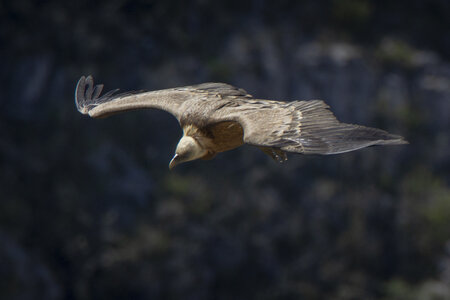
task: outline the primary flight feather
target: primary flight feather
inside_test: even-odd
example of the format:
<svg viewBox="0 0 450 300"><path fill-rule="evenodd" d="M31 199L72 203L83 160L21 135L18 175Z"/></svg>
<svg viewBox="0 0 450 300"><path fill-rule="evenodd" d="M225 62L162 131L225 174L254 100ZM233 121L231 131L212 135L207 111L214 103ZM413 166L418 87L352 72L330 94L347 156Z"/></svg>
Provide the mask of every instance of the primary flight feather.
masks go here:
<svg viewBox="0 0 450 300"><path fill-rule="evenodd" d="M75 100L78 111L95 118L99 118L126 111L147 108L153 108L167 111L177 118L184 133L177 146L174 157L170 162L169 169L180 163L200 159L211 159L218 153L237 148L245 143L257 146L274 159L280 162L287 160L286 151L305 154L335 154L347 152L374 145L392 145L408 143L401 137L379 129L339 122L322 100L297 101L289 102L255 99L244 90L224 83L209 83L147 92L145 91L118 93L116 89L101 95L103 85L94 85L92 76L82 76L78 82L75 93Z"/></svg>

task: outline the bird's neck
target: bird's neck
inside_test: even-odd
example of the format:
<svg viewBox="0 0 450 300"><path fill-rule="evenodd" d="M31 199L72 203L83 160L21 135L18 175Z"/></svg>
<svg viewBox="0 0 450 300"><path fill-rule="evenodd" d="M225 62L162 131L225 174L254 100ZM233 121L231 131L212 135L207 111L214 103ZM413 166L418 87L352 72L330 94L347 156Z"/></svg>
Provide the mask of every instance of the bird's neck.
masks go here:
<svg viewBox="0 0 450 300"><path fill-rule="evenodd" d="M188 136L192 137L197 141L200 146L208 151L208 158L204 158L207 159L211 156L211 158L215 155L215 151L213 151L214 145L213 138L211 135L211 133L192 124L188 124L188 125L183 126L183 130L184 136Z"/></svg>
<svg viewBox="0 0 450 300"><path fill-rule="evenodd" d="M195 137L201 135L199 136L203 136L206 134L201 129L196 126L192 124L188 124L188 125L183 126L183 130L184 136L188 136Z"/></svg>

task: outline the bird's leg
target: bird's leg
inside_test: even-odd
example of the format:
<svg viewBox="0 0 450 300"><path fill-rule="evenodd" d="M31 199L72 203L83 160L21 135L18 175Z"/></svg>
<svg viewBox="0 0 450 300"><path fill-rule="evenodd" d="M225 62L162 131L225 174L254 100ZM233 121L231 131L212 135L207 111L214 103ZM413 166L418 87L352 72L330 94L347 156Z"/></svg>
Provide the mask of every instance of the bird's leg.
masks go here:
<svg viewBox="0 0 450 300"><path fill-rule="evenodd" d="M278 162L281 163L287 160L287 156L286 153L278 148L270 147L261 147L263 146L259 147L264 153L268 155L273 159Z"/></svg>

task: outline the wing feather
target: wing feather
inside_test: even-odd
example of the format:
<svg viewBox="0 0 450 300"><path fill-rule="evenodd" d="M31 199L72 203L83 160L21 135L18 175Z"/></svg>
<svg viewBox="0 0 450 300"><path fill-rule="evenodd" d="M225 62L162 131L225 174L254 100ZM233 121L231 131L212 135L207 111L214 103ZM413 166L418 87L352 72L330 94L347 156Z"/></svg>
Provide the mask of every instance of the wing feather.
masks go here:
<svg viewBox="0 0 450 300"><path fill-rule="evenodd" d="M118 89L110 91L101 96L103 85L95 85L91 76L83 77L79 80L75 92L75 102L79 111L92 117L104 117L116 113L144 108L153 108L167 111L176 117L180 123L193 124L200 126L206 126L226 121L238 122L242 126L244 133L243 142L262 147L267 147L284 151L311 154L336 154L355 150L373 145L391 145L408 143L401 136L393 135L379 129L339 122L330 110L328 105L321 100L299 101L287 102L255 99L244 90L222 83L210 83L148 92L140 91L135 92L117 93Z"/></svg>
<svg viewBox="0 0 450 300"><path fill-rule="evenodd" d="M84 114L88 114L92 117L106 117L110 115L131 110L146 108L151 108L163 110L168 112L175 116L179 121L183 113L190 106L185 103L191 100L190 104L200 101L211 100L215 100L230 96L251 97L243 90L227 84L219 83L206 83L183 87L153 91L136 91L121 93L117 93L119 89L112 90L100 96L103 89L103 84L95 85L92 76L82 76L78 81L75 92L75 101L77 109Z"/></svg>
<svg viewBox="0 0 450 300"><path fill-rule="evenodd" d="M103 89L103 85L94 85L92 76L84 77L83 75L78 82L75 93L75 102L78 110L84 114L88 114L92 117L105 117L116 113L144 108L152 108L164 110L172 114L178 118L180 114L179 108L186 98L181 92L176 93L171 90L152 91L154 92L137 91L121 93L117 93L119 89L112 90L100 96Z"/></svg>
<svg viewBox="0 0 450 300"><path fill-rule="evenodd" d="M339 122L330 110L328 105L321 100L299 101L288 102L259 100L240 100L240 105L230 108L225 112L218 112L216 119L229 119L240 123L244 130L244 142L252 145L277 148L284 151L308 154L335 154L347 152L373 145L391 145L408 143L401 136L393 135L383 130L359 125L348 124Z"/></svg>

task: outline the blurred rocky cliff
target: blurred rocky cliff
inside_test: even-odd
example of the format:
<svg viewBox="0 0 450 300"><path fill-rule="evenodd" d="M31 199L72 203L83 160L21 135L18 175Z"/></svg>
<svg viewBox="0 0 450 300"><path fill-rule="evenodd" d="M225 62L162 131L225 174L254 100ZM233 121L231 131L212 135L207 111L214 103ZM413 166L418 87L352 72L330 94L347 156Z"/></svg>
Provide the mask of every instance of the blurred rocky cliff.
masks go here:
<svg viewBox="0 0 450 300"><path fill-rule="evenodd" d="M114 0L101 2L17 1L0 4L0 161L0 299L383 299L450 299L450 61L450 10L449 1L277 1L228 1L218 4L203 1L131 2ZM216 159L185 164L170 173L167 167L181 132L175 119L163 112L140 111L95 121L77 113L72 99L77 78L90 74L108 90L118 88L123 90L158 89L211 81L226 82L243 88L256 97L281 100L324 99L340 121L378 127L407 137L409 146L371 148L336 156L312 156L290 155L287 163L278 165L250 146L219 155Z"/></svg>

